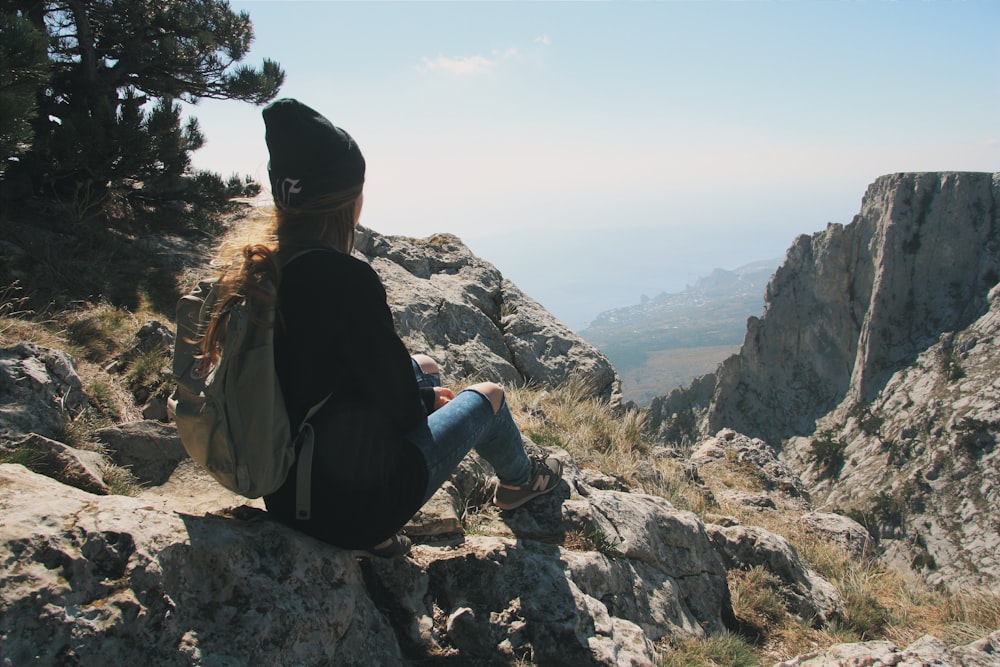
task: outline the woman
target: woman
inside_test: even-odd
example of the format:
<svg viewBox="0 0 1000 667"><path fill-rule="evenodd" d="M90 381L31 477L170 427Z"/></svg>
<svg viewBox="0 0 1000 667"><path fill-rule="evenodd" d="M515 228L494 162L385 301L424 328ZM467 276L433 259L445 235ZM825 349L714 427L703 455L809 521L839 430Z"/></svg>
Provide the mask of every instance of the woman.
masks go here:
<svg viewBox="0 0 1000 667"><path fill-rule="evenodd" d="M368 264L351 256L356 228L362 208L365 161L352 137L312 109L292 99L280 99L263 110L270 159L268 168L275 205L274 241L244 247L244 265L232 280L234 291L251 291L259 276L268 276L278 284L278 323L275 333L275 363L294 433L311 407L330 397L312 419L316 446L312 468L311 517L302 521L295 518L296 478L292 473L278 491L265 497L266 506L279 520L331 544L389 557L407 554L411 541L396 533L447 479L472 447L493 467L499 481L493 502L503 509L512 509L558 486L563 468L556 458L529 458L505 402L502 386L489 382L476 384L457 394L440 386L434 361L426 356L411 358L396 332L381 280Z"/></svg>

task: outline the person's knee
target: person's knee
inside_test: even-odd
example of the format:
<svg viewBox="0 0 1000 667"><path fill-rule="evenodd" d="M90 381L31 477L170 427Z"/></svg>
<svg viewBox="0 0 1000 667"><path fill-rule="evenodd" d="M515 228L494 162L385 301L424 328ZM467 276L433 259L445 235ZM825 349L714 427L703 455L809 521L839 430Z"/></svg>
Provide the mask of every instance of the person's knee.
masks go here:
<svg viewBox="0 0 1000 667"><path fill-rule="evenodd" d="M503 406L504 402L504 391L502 386L496 383L490 382L478 383L467 388L476 391L483 395L490 401L494 414L498 413Z"/></svg>
<svg viewBox="0 0 1000 667"><path fill-rule="evenodd" d="M422 372L426 374L437 374L441 372L436 361L430 356L423 354L415 354L411 356L415 362L416 361Z"/></svg>

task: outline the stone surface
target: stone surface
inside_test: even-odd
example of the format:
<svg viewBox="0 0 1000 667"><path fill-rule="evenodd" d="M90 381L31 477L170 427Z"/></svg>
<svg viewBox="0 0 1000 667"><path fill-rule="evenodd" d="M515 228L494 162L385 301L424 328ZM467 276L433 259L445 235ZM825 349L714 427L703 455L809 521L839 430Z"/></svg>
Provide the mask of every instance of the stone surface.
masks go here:
<svg viewBox="0 0 1000 667"><path fill-rule="evenodd" d="M94 439L105 446L108 454L117 465L128 468L140 483L155 486L160 485L167 481L178 464L188 457L174 426L151 420L144 420L98 430L94 434Z"/></svg>
<svg viewBox="0 0 1000 667"><path fill-rule="evenodd" d="M836 645L824 650L808 654L778 663L773 667L929 667L933 666L976 667L998 667L1000 663L1000 632L996 632L984 639L964 646L951 648L933 636L925 635L902 650L888 640Z"/></svg>
<svg viewBox="0 0 1000 667"><path fill-rule="evenodd" d="M30 343L24 343L13 347L0 349L0 441L16 440L29 433L35 433L50 438L60 438L66 422L80 413L89 402L77 373L73 359L63 351L46 348Z"/></svg>
<svg viewBox="0 0 1000 667"><path fill-rule="evenodd" d="M103 470L111 461L98 452L81 450L33 433L10 444L0 443L0 452L12 453L16 452L24 460L23 465L38 473L48 476L70 486L99 495L107 495L110 491L103 478Z"/></svg>
<svg viewBox="0 0 1000 667"><path fill-rule="evenodd" d="M163 511L144 506L141 500L119 496L94 496L30 472L21 466L0 465L0 622L0 640L4 664L161 665L212 664L320 664L343 665L402 664L391 628L365 593L358 566L351 555L302 536L269 521Z"/></svg>
<svg viewBox="0 0 1000 667"><path fill-rule="evenodd" d="M361 559L269 522L259 500L249 504L224 490L188 458L177 462L168 450L152 447L143 469L172 470L164 484L148 484L136 498L89 495L11 465L0 466L0 510L5 519L0 532L0 639L14 662L38 654L42 661L121 664L150 659L166 664L203 664L211 661L269 664L398 664L400 660L450 659L487 664L524 660L545 664L615 665L656 665L656 641L668 636L702 637L734 626L723 565L698 518L656 497L592 488L564 451L549 452L566 461L566 482L557 490L516 511L502 512L487 504L492 472L474 455L465 459L453 478L407 527L416 543L409 559ZM117 432L143 441L142 429L161 425L142 423ZM309 618L299 626L292 623L298 614Z"/></svg>
<svg viewBox="0 0 1000 667"><path fill-rule="evenodd" d="M871 534L860 524L852 519L838 514L826 512L810 512L802 516L802 524L808 531L816 533L837 544L849 554L858 559L876 555L874 541Z"/></svg>

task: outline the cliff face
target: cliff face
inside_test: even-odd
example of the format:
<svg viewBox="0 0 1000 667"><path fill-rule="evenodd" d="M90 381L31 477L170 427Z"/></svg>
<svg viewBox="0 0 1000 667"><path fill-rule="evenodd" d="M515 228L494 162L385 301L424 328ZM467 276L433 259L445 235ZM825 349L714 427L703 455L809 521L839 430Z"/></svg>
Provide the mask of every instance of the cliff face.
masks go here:
<svg viewBox="0 0 1000 667"><path fill-rule="evenodd" d="M1000 579L1000 450L997 445L1000 428L1000 284L989 293L990 310L964 330L945 333L913 362L893 374L872 401L846 402L818 422L816 435L788 439L783 446L782 458L811 482L812 498L826 510L853 515L880 538L884 560L903 569L908 568L932 584L942 584L953 588L982 585L995 588Z"/></svg>
<svg viewBox="0 0 1000 667"><path fill-rule="evenodd" d="M689 387L657 400L650 406L650 422L667 441L693 441L727 428L768 440L796 470L811 478L813 498L835 510L857 513L899 553L899 560L928 578L951 581L1000 579L1000 569L987 551L997 546L995 482L998 464L995 452L1000 420L995 362L997 291L990 292L1000 280L1000 173L921 173L883 176L868 188L860 212L848 226L830 225L824 232L798 238L766 290L764 316L750 319L741 352ZM974 564L958 552L975 546L986 559ZM915 527L921 516L929 523L920 531Z"/></svg>
<svg viewBox="0 0 1000 667"><path fill-rule="evenodd" d="M908 365L943 332L964 329L987 309L987 293L1000 277L1000 176L982 173L927 173L886 175L873 183L865 195L860 212L848 226L830 225L824 232L798 238L766 290L764 316L750 319L741 353L725 362L715 374L715 391L708 405L694 405L702 413L701 434L711 434L726 426L771 441L812 432L815 420L846 400L869 401L881 390L892 373ZM661 400L653 412L664 418Z"/></svg>

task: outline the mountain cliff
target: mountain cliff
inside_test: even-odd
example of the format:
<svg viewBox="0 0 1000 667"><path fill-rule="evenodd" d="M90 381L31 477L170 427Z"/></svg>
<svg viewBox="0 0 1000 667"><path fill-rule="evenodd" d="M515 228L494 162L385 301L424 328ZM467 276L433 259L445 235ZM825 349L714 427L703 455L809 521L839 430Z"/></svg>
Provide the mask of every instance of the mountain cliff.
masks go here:
<svg viewBox="0 0 1000 667"><path fill-rule="evenodd" d="M1000 389L996 361L996 327L1000 273L1000 174L953 172L898 174L881 177L868 188L859 213L849 225L830 225L825 231L798 238L768 286L763 316L749 320L741 351L686 388L654 400L649 408L650 424L666 441L692 442L726 427L765 440L780 451L783 459L810 481L813 500L865 520L881 538L889 556L930 581L951 584L1000 582L996 548L1000 543L996 508L1000 506L1000 461L995 448L1000 425Z"/></svg>

